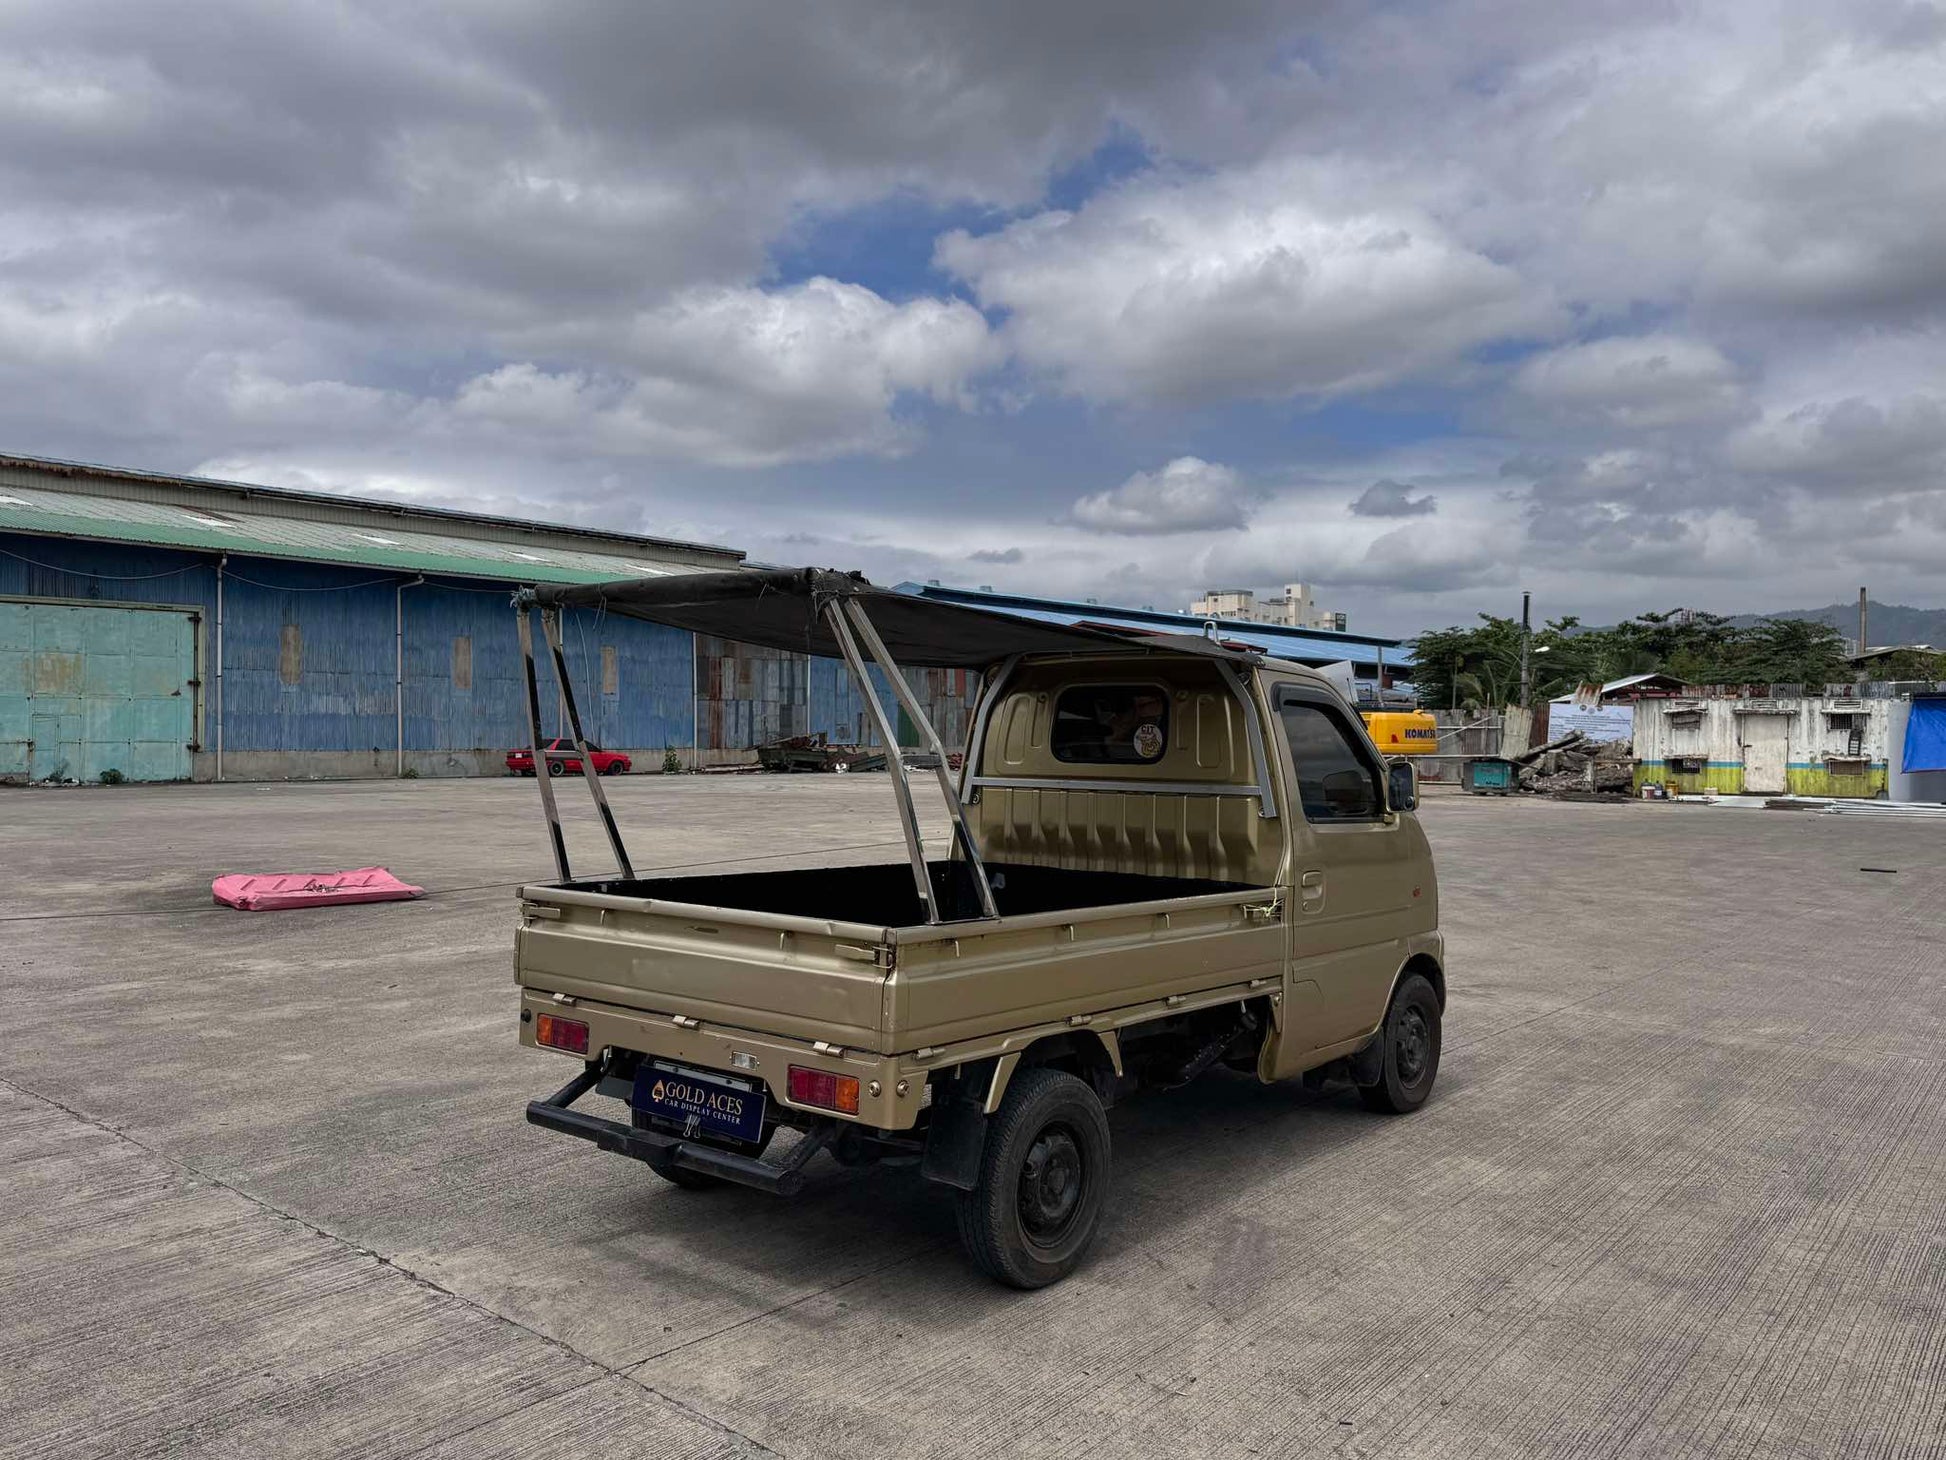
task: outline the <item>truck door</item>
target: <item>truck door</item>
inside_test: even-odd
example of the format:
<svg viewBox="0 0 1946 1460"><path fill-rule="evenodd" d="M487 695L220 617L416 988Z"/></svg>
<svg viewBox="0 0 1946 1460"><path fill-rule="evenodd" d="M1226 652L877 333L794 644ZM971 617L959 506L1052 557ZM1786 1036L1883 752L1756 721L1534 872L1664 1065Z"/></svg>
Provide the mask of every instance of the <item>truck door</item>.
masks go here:
<svg viewBox="0 0 1946 1460"><path fill-rule="evenodd" d="M1273 701L1294 774L1292 842L1293 892L1291 981L1313 981L1317 994L1296 1003L1315 1028L1291 1030L1296 1045L1315 1048L1367 1033L1382 1019L1392 980L1404 956L1404 935L1415 893L1413 845L1399 819L1386 816L1382 765L1346 707L1336 697L1305 685L1277 685Z"/></svg>

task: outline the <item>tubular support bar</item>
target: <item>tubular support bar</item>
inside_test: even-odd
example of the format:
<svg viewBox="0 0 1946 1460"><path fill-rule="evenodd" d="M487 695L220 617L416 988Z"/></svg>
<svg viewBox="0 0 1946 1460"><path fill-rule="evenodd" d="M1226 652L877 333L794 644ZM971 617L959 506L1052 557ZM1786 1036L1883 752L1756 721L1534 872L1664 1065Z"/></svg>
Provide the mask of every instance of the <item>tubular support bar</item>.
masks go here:
<svg viewBox="0 0 1946 1460"><path fill-rule="evenodd" d="M794 1146L785 1162L777 1166L747 1155L651 1129L643 1129L570 1109L573 1104L599 1083L604 1069L599 1063L591 1063L567 1085L547 1099L528 1102L525 1117L532 1124L591 1141L602 1149L635 1158L659 1169L680 1168L783 1196L795 1195L803 1186L803 1167L831 1138L831 1124L822 1123Z"/></svg>
<svg viewBox="0 0 1946 1460"><path fill-rule="evenodd" d="M542 610L542 620L575 747L579 753L581 768L623 876L632 881L635 875L583 732L564 654L561 610L557 607ZM541 767L537 748L536 759L537 778L547 780L540 773Z"/></svg>
<svg viewBox="0 0 1946 1460"><path fill-rule="evenodd" d="M941 923L912 800L908 776L893 727L879 699L841 605L835 599L825 604L824 613L845 659L858 684L874 726L884 746L917 891L928 925Z"/></svg>
<svg viewBox="0 0 1946 1460"><path fill-rule="evenodd" d="M916 727L921 730L936 761L936 774L963 854L969 866L985 918L997 918L999 914L986 871L955 786L942 740L858 601L848 599L841 606L864 645L887 676L897 700Z"/></svg>
<svg viewBox="0 0 1946 1460"><path fill-rule="evenodd" d="M1216 666L1242 705L1250 748L1259 778L1257 788L1260 819L1274 819L1278 815L1272 791L1272 769L1268 755L1257 702L1235 668L1228 662L1217 660Z"/></svg>
<svg viewBox="0 0 1946 1460"><path fill-rule="evenodd" d="M986 730L990 717L1019 662L1020 655L1013 655L1004 660L997 669L987 677L976 702L971 742L961 773L960 794L964 800L977 800L979 767L984 753Z"/></svg>
<svg viewBox="0 0 1946 1460"><path fill-rule="evenodd" d="M571 881L571 872L550 776L546 772L541 721L529 604L521 597L515 603L529 713L530 739L544 811L548 824L556 867L561 881Z"/></svg>

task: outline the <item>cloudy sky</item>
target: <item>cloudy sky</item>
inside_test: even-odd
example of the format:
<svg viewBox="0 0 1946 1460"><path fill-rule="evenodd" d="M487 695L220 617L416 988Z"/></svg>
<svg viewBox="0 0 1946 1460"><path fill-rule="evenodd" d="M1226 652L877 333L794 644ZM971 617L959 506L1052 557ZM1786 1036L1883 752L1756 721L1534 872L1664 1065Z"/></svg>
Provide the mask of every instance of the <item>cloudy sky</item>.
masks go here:
<svg viewBox="0 0 1946 1460"><path fill-rule="evenodd" d="M941 0L937 3L349 0L6 0L0 7L0 449L512 511L733 543L761 558L1176 607L1202 588L1309 580L1359 627L1400 632L1514 608L1525 585L1548 614L1811 606L1854 595L1946 604L1946 9L1923 3L1260 4L1258 0Z"/></svg>

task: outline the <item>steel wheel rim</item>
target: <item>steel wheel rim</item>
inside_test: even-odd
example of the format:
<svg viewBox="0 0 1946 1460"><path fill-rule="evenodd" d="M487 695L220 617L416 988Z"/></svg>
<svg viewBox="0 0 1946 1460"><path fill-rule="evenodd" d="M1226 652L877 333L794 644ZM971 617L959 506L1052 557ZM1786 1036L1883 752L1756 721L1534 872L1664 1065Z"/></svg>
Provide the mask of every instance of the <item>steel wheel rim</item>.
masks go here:
<svg viewBox="0 0 1946 1460"><path fill-rule="evenodd" d="M1063 1124L1050 1124L1037 1134L1022 1165L1017 1188L1017 1205L1023 1233L1031 1244L1044 1248L1056 1246L1072 1232L1080 1214L1087 1185L1086 1163L1076 1134Z"/></svg>
<svg viewBox="0 0 1946 1460"><path fill-rule="evenodd" d="M1401 1082L1408 1085L1414 1084L1422 1077L1429 1062L1431 1046L1430 1029L1422 1011L1414 1006L1408 1005L1400 1011L1393 1033L1393 1045L1396 1068Z"/></svg>

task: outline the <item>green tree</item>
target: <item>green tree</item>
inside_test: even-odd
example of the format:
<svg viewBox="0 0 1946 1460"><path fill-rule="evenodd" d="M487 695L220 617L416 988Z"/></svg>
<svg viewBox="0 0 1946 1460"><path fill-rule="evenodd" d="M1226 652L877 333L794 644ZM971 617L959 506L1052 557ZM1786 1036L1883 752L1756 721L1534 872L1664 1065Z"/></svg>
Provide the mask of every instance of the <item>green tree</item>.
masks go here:
<svg viewBox="0 0 1946 1460"><path fill-rule="evenodd" d="M1604 683L1631 675L1661 671L1695 684L1790 683L1818 686L1851 678L1838 631L1815 620L1765 620L1748 628L1733 625L1720 615L1695 610L1677 609L1641 614L1610 627L1587 629L1573 616L1549 621L1534 632L1531 661L1535 701L1570 693L1582 683ZM1412 642L1413 676L1423 705L1480 710L1519 701L1520 627L1513 619L1481 614L1479 626L1427 631ZM1918 679L1946 674L1945 661L1911 674Z"/></svg>
<svg viewBox="0 0 1946 1460"><path fill-rule="evenodd" d="M1477 628L1452 627L1424 632L1411 642L1411 675L1422 705L1434 708L1457 707L1475 712L1519 701L1521 629L1517 620L1482 613ZM1530 660L1534 699L1539 700L1572 690L1586 671L1589 653L1575 618L1547 622L1535 632Z"/></svg>
<svg viewBox="0 0 1946 1460"><path fill-rule="evenodd" d="M1727 664L1739 631L1718 615L1696 610L1677 609L1642 614L1602 631L1620 657L1637 666L1609 676L1611 680L1631 673L1666 672L1692 682L1712 682L1718 671Z"/></svg>
<svg viewBox="0 0 1946 1460"><path fill-rule="evenodd" d="M1837 629L1818 620L1768 619L1740 631L1730 646L1726 668L1732 671L1719 682L1762 683L1793 683L1815 686L1852 679L1852 671L1844 656L1844 641Z"/></svg>

